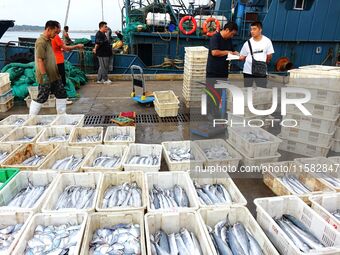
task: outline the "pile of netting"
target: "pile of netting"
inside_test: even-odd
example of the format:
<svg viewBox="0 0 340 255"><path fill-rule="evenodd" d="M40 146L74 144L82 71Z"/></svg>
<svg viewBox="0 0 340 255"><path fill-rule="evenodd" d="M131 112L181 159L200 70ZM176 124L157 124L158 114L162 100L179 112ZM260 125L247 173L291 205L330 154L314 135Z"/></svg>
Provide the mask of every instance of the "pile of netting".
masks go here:
<svg viewBox="0 0 340 255"><path fill-rule="evenodd" d="M28 86L38 86L35 77L35 64L36 63L32 62L27 64L17 63L11 63L3 67L2 72L9 73L11 82L12 92L14 96L18 99L23 100L28 94ZM65 87L69 98L73 98L77 97L76 89L79 89L81 85L85 85L87 81L85 73L78 68L74 66L69 62L65 60L66 79L66 83Z"/></svg>

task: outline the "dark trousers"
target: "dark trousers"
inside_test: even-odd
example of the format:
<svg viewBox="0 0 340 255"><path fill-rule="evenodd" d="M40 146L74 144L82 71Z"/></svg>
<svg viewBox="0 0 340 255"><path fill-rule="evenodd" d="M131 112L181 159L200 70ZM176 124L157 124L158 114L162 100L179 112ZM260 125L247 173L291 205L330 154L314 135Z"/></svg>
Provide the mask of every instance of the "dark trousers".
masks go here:
<svg viewBox="0 0 340 255"><path fill-rule="evenodd" d="M267 86L267 76L260 77L252 75L245 73L243 74L244 78L244 87L252 87L254 82L255 82L256 86L259 87L266 88Z"/></svg>
<svg viewBox="0 0 340 255"><path fill-rule="evenodd" d="M60 63L62 64L57 64L60 76L61 76L62 81L65 86L66 86L66 76L65 67L64 63Z"/></svg>
<svg viewBox="0 0 340 255"><path fill-rule="evenodd" d="M50 94L54 94L57 99L63 99L67 98L67 95L64 84L63 84L62 80L58 80L49 84L45 84L39 85L38 90L38 96L36 100L36 102L40 103L41 104L45 103L47 101Z"/></svg>

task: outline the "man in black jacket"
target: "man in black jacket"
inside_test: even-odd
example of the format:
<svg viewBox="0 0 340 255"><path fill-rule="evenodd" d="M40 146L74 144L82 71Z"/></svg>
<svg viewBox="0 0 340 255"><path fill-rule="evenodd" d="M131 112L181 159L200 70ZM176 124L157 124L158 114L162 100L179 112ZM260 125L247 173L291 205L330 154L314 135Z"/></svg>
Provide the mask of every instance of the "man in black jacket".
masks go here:
<svg viewBox="0 0 340 255"><path fill-rule="evenodd" d="M108 79L108 75L110 64L110 58L112 61L112 51L110 43L106 35L108 31L108 27L106 22L103 21L99 23L99 30L96 35L95 43L95 47L93 50L94 54L98 57L99 65L97 81L97 83L102 84L102 83L106 84L110 84L112 82Z"/></svg>

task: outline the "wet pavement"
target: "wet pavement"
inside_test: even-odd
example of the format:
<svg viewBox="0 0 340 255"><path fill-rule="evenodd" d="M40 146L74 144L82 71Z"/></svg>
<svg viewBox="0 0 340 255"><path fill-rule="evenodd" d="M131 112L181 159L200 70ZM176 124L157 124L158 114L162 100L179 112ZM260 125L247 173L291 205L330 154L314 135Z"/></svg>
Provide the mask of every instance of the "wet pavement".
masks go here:
<svg viewBox="0 0 340 255"><path fill-rule="evenodd" d="M129 97L132 90L131 81L115 81L110 85L90 83L77 90L81 98L74 100L73 104L67 107L67 113L74 114L99 115L113 115L125 111L134 111L138 114L156 114L154 107L146 107L135 102ZM136 129L136 143L154 143L158 144L164 141L176 141L187 140L193 138L190 132L191 122L171 122L167 123L159 123L137 124ZM254 199L259 197L274 196L271 190L265 186L261 179L257 178L252 179L246 178L233 179L240 190L247 200L250 211L255 215L255 207L253 203ZM147 91L154 91L173 90L182 102L182 81L147 81ZM13 114L28 114L28 109L24 102L16 102L15 107L8 112L0 114L0 119ZM290 153L280 151L282 156L280 161L290 160L301 156ZM55 109L42 109L40 114L56 114ZM179 113L189 113L188 109L181 103ZM167 166L163 159L162 164L161 171L168 171ZM278 134L280 130L276 128L270 131L275 134ZM232 83L241 86L241 81L237 80ZM137 94L141 93L141 89L137 87ZM275 86L283 86L279 83L275 83Z"/></svg>

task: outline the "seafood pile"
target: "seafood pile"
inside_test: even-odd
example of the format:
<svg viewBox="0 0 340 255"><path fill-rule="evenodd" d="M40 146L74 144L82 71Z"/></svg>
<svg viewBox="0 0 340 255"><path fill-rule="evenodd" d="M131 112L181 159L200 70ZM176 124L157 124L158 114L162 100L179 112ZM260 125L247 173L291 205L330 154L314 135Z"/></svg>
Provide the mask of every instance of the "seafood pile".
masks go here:
<svg viewBox="0 0 340 255"><path fill-rule="evenodd" d="M31 136L24 136L15 140L17 142L29 142L33 140L35 138Z"/></svg>
<svg viewBox="0 0 340 255"><path fill-rule="evenodd" d="M43 155L36 155L32 156L28 158L21 163L20 164L20 165L29 166L36 166L40 164L45 158L47 156Z"/></svg>
<svg viewBox="0 0 340 255"><path fill-rule="evenodd" d="M16 238L18 233L21 229L23 225L24 224L14 224L16 225L2 226L0 228L0 253L6 251L15 239Z"/></svg>
<svg viewBox="0 0 340 255"><path fill-rule="evenodd" d="M59 197L55 207L56 210L64 209L66 208L85 209L90 207L93 205L94 195L95 197L96 188L71 185L71 186L66 187Z"/></svg>
<svg viewBox="0 0 340 255"><path fill-rule="evenodd" d="M111 141L131 141L132 143L133 139L132 137L128 135L119 134L117 135L112 135L108 137L108 140Z"/></svg>
<svg viewBox="0 0 340 255"><path fill-rule="evenodd" d="M146 165L157 165L159 162L159 157L156 155L150 155L144 156L138 155L134 155L129 159L128 164Z"/></svg>
<svg viewBox="0 0 340 255"><path fill-rule="evenodd" d="M191 160L195 160L195 156L192 154L191 149L192 148L187 148L187 149L179 147L174 147L170 149L169 150L168 152L170 160L175 161L182 161Z"/></svg>
<svg viewBox="0 0 340 255"><path fill-rule="evenodd" d="M95 135L90 135L92 136L88 135L84 136L78 135L76 141L76 142L81 143L88 143L101 141L101 135L99 134Z"/></svg>
<svg viewBox="0 0 340 255"><path fill-rule="evenodd" d="M121 157L117 156L112 156L104 155L101 153L96 157L93 162L92 167L105 168L113 168L117 166L121 163Z"/></svg>
<svg viewBox="0 0 340 255"><path fill-rule="evenodd" d="M66 135L56 136L49 136L47 140L47 141L52 142L64 142L68 140L70 135L68 134L64 134Z"/></svg>
<svg viewBox="0 0 340 255"><path fill-rule="evenodd" d="M184 189L180 186L176 184L172 188L168 189L163 189L159 186L155 184L154 183L152 191L151 189L150 192L150 203L151 209L164 209L180 207L188 207L190 206L188 197Z"/></svg>
<svg viewBox="0 0 340 255"><path fill-rule="evenodd" d="M44 186L35 186L31 183L29 181L28 187L23 189L19 191L15 197L6 205L9 207L15 207L28 208L32 208L42 195L47 188L48 185Z"/></svg>
<svg viewBox="0 0 340 255"><path fill-rule="evenodd" d="M18 126L22 126L25 121L26 120L22 118L18 118L13 122L12 123L13 125Z"/></svg>
<svg viewBox="0 0 340 255"><path fill-rule="evenodd" d="M210 184L201 185L194 181L194 185L199 199L201 203L202 204L206 205L223 204L232 204L233 202L232 198L227 189L221 184L217 184L209 185Z"/></svg>
<svg viewBox="0 0 340 255"><path fill-rule="evenodd" d="M84 158L85 157L79 157L79 158L73 155L70 156L63 159L58 160L53 164L52 169L52 170L67 171L72 171L74 170L83 162Z"/></svg>
<svg viewBox="0 0 340 255"><path fill-rule="evenodd" d="M281 177L282 182L293 190L296 194L301 195L306 193L310 193L312 191L302 183L293 175L283 175L285 176Z"/></svg>
<svg viewBox="0 0 340 255"><path fill-rule="evenodd" d="M10 154L8 152L4 151L0 151L0 162L1 162Z"/></svg>
<svg viewBox="0 0 340 255"><path fill-rule="evenodd" d="M320 173L317 174L321 175L320 177L335 187L336 187L340 188L340 179L338 178L336 178L329 174L324 172Z"/></svg>
<svg viewBox="0 0 340 255"><path fill-rule="evenodd" d="M203 151L206 157L210 160L222 160L231 159L232 157L228 151L224 146L219 146L215 145L205 149Z"/></svg>
<svg viewBox="0 0 340 255"><path fill-rule="evenodd" d="M102 205L102 208L125 207L141 207L142 205L142 191L140 187L139 188L136 182L134 182L130 184L126 182L127 183L125 183L121 185L111 186L106 189Z"/></svg>
<svg viewBox="0 0 340 255"><path fill-rule="evenodd" d="M336 210L331 213L336 219L340 221L340 209L338 209Z"/></svg>
<svg viewBox="0 0 340 255"><path fill-rule="evenodd" d="M270 141L270 140L258 133L252 132L254 131L248 131L250 132L241 133L241 136L245 139L250 143L261 143Z"/></svg>

